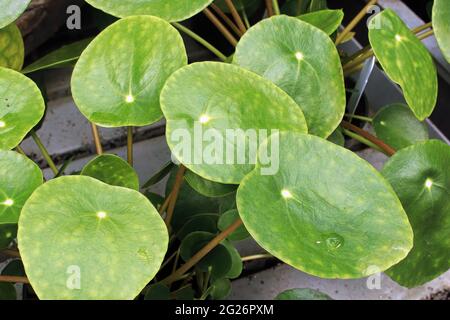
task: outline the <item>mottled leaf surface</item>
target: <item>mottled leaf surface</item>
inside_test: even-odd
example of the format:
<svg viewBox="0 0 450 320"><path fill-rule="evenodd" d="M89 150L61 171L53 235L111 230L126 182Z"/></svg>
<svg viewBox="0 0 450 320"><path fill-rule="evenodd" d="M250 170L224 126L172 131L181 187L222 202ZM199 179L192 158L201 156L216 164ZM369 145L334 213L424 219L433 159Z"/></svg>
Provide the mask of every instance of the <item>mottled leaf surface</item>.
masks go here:
<svg viewBox="0 0 450 320"><path fill-rule="evenodd" d="M174 73L167 82L161 94L161 106L167 121L167 142L172 152L177 159L192 171L206 179L224 184L238 184L245 175L254 168L257 146L262 142L261 134L266 134L266 138L275 130L290 130L303 133L307 132L307 125L302 111L288 95L269 81L254 73L234 65L214 62L203 62L189 65Z"/></svg>
<svg viewBox="0 0 450 320"><path fill-rule="evenodd" d="M337 128L344 114L346 101L342 68L338 52L334 44L327 34L310 24L293 17L283 16L276 16L262 21L248 30L239 42L233 59L233 63L250 70L270 80L290 95L304 112L310 133L322 137L327 137Z"/></svg>
<svg viewBox="0 0 450 320"><path fill-rule="evenodd" d="M437 96L437 72L432 58L426 47L422 43L409 29L393 10L387 9L382 12L373 18L373 23L381 28L374 27L369 29L369 40L376 56L389 78L400 85L403 91L406 101L418 119L422 121L431 115L436 104Z"/></svg>
<svg viewBox="0 0 450 320"><path fill-rule="evenodd" d="M136 190L139 190L139 178L135 170L128 163L118 156L110 154L105 154L98 156L89 162L82 170L81 174L87 176L97 179L111 185L120 186Z"/></svg>
<svg viewBox="0 0 450 320"><path fill-rule="evenodd" d="M124 17L138 15L149 15L156 16L169 21L177 21L184 20L194 15L202 10L210 4L214 0L142 0L138 1L134 0L86 0L89 4L117 17Z"/></svg>
<svg viewBox="0 0 450 320"><path fill-rule="evenodd" d="M322 278L360 278L376 272L385 270L405 258L412 247L413 235L408 219L393 189L371 165L350 151L315 136L292 133L280 133L280 153L284 155L280 160L279 172L272 176L260 175L258 167L243 180L238 190L237 199L239 213L249 233L266 251L295 268ZM260 152L265 152L266 144L262 144Z"/></svg>
<svg viewBox="0 0 450 320"><path fill-rule="evenodd" d="M416 287L434 279L450 268L450 182L450 147L441 141L431 140L401 150L391 158L382 171L397 193L400 199L412 225L414 233L414 247L406 258L387 272L390 277L401 285L408 287Z"/></svg>
<svg viewBox="0 0 450 320"><path fill-rule="evenodd" d="M21 74L13 70L0 67L0 149L4 149L9 150L15 148L24 138L33 127L38 124L44 115L45 107L44 100L39 89L33 81Z"/></svg>
<svg viewBox="0 0 450 320"><path fill-rule="evenodd" d="M17 224L21 210L26 201L37 187L43 183L43 177L42 172L38 166L32 161L26 157L18 153L11 151L0 151L0 224Z"/></svg>
<svg viewBox="0 0 450 320"><path fill-rule="evenodd" d="M0 16L0 28L4 27L15 21L26 9L31 0L0 0L0 9L1 7Z"/></svg>
<svg viewBox="0 0 450 320"><path fill-rule="evenodd" d="M21 33L17 25L13 23L1 29L0 30L0 67L4 67L18 71L20 71L23 65L24 59L24 44Z"/></svg>
<svg viewBox="0 0 450 320"><path fill-rule="evenodd" d="M120 20L107 28L91 42L79 59L75 67L72 78L72 94L79 109L90 121L105 127L140 126L152 124L162 118L159 100L161 90L166 80L174 71L187 64L187 58L183 41L179 33L168 22L152 16L135 16Z"/></svg>
<svg viewBox="0 0 450 320"><path fill-rule="evenodd" d="M35 291L40 299L120 299L134 299L156 274L166 253L168 244L168 234L165 224L156 210L144 196L138 192L127 188L111 186L87 176L66 176L49 181L35 191L24 207L20 217L18 237L19 247L27 275Z"/></svg>
<svg viewBox="0 0 450 320"><path fill-rule="evenodd" d="M437 40L443 54L447 61L450 63L450 1L446 0L435 0L434 2L432 14L433 29Z"/></svg>

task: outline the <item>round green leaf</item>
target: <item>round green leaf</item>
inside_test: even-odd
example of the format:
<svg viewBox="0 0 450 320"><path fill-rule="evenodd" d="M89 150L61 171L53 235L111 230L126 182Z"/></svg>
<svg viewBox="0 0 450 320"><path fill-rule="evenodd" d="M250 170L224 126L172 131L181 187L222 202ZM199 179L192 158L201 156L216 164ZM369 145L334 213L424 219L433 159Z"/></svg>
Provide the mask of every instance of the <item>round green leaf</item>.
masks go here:
<svg viewBox="0 0 450 320"><path fill-rule="evenodd" d="M218 228L222 231L226 230L229 226L230 226L239 218L239 214L237 210L231 210L222 214L219 219L218 224ZM228 239L232 241L238 241L243 240L249 237L250 237L250 235L245 227L246 226L241 225L241 226L228 236L227 239Z"/></svg>
<svg viewBox="0 0 450 320"><path fill-rule="evenodd" d="M429 135L427 125L421 122L417 119L409 108L409 107L403 104L393 104L381 109L373 119L373 126L377 136L395 149L399 150L403 148L429 139Z"/></svg>
<svg viewBox="0 0 450 320"><path fill-rule="evenodd" d="M89 176L111 185L124 187L136 190L139 190L139 177L133 168L128 163L118 156L110 154L106 154L98 156L89 162L82 170L81 175Z"/></svg>
<svg viewBox="0 0 450 320"><path fill-rule="evenodd" d="M15 300L17 299L16 295L16 291L14 285L10 283L4 283L0 282L0 301L5 300Z"/></svg>
<svg viewBox="0 0 450 320"><path fill-rule="evenodd" d="M227 274L226 273L225 277L230 279L234 279L238 278L241 274L243 269L243 264L241 256L238 251L233 245L232 243L226 240L222 242L222 245L227 249L229 254L230 254L231 260L231 267Z"/></svg>
<svg viewBox="0 0 450 320"><path fill-rule="evenodd" d="M219 214L199 214L191 217L183 226L177 233L177 237L181 240L188 236L191 232L202 231L212 233L216 233L218 230L217 226L217 222L219 218Z"/></svg>
<svg viewBox="0 0 450 320"><path fill-rule="evenodd" d="M0 0L0 9L1 7L0 16L0 29L8 25L13 22L25 11L31 0Z"/></svg>
<svg viewBox="0 0 450 320"><path fill-rule="evenodd" d="M254 168L257 147L262 141L261 137L270 135L275 130L291 130L304 133L308 130L302 111L288 95L269 81L255 74L237 66L214 62L203 62L189 65L174 73L167 82L161 94L161 106L167 121L167 141L175 157L193 172L209 180L227 184L239 184L243 177Z"/></svg>
<svg viewBox="0 0 450 320"><path fill-rule="evenodd" d="M137 1L133 0L85 0L91 5L108 13L118 17L124 17L136 15L149 15L156 16L169 21L179 21L187 19L193 16L208 6L213 0L144 0Z"/></svg>
<svg viewBox="0 0 450 320"><path fill-rule="evenodd" d="M75 67L72 78L72 94L79 109L89 120L104 127L141 126L152 124L162 118L159 100L161 90L168 77L176 70L187 64L187 58L183 41L178 31L167 22L158 18L150 16L135 16L128 18L122 19L108 27L90 43L79 59Z"/></svg>
<svg viewBox="0 0 450 320"><path fill-rule="evenodd" d="M13 23L0 30L0 67L3 67L20 71L23 65L24 59L24 45L22 36L20 31L18 27Z"/></svg>
<svg viewBox="0 0 450 320"><path fill-rule="evenodd" d="M23 208L19 222L18 243L25 269L32 286L40 299L134 299L155 275L159 269L167 250L168 242L168 234L165 224L156 210L144 196L133 190L121 187L111 186L87 176L66 176L49 181L35 191Z"/></svg>
<svg viewBox="0 0 450 320"><path fill-rule="evenodd" d="M147 291L145 295L145 300L170 300L170 289L166 286L160 283L158 283L151 285L147 290Z"/></svg>
<svg viewBox="0 0 450 320"><path fill-rule="evenodd" d="M17 235L17 225L15 224L0 224L0 250L8 248Z"/></svg>
<svg viewBox="0 0 450 320"><path fill-rule="evenodd" d="M291 289L283 292L278 295L275 299L276 300L332 300L329 296L317 290L309 289Z"/></svg>
<svg viewBox="0 0 450 320"><path fill-rule="evenodd" d="M215 300L223 300L227 298L230 294L232 289L232 286L230 280L225 278L223 278L215 281L212 285L211 294L211 298Z"/></svg>
<svg viewBox="0 0 450 320"><path fill-rule="evenodd" d="M279 172L272 176L259 175L258 167L243 180L238 190L237 200L239 213L247 229L254 239L267 251L281 260L298 269L322 278L339 278L343 279L360 278L376 272L385 270L403 259L411 249L413 234L406 215L399 200L390 186L378 172L368 163L350 151L317 137L293 133L280 133L280 140L280 167ZM269 146L262 144L261 153Z"/></svg>
<svg viewBox="0 0 450 320"><path fill-rule="evenodd" d="M407 102L417 118L422 121L431 115L436 104L438 87L436 67L430 54L427 49L416 36L409 29L393 10L387 9L374 17L372 21L374 26L369 29L369 40L376 56L389 78L400 85L403 90L404 95Z"/></svg>
<svg viewBox="0 0 450 320"><path fill-rule="evenodd" d="M301 15L298 18L303 21L308 23L320 29L329 35L332 35L338 28L341 24L344 17L344 13L343 10L330 10L322 10L309 13Z"/></svg>
<svg viewBox="0 0 450 320"><path fill-rule="evenodd" d="M0 151L0 224L15 224L18 222L20 213L24 204L37 187L43 183L43 174L39 167L32 161L26 157L18 153L11 151Z"/></svg>
<svg viewBox="0 0 450 320"><path fill-rule="evenodd" d="M207 272L210 268L212 280L224 277L228 273L231 268L232 262L229 252L223 244L219 244L195 265L202 271ZM200 231L192 233L184 238L180 247L180 255L184 261L188 261L191 257L199 251L215 237L215 235L207 232Z"/></svg>
<svg viewBox="0 0 450 320"><path fill-rule="evenodd" d="M208 197L222 197L232 193L237 190L237 185L225 184L215 182L205 179L200 176L189 170L185 174L185 179L193 189L194 189L199 193Z"/></svg>
<svg viewBox="0 0 450 320"><path fill-rule="evenodd" d="M450 30L450 2L447 0L434 0L432 15L433 28L437 41L444 56L450 64L450 36L449 38Z"/></svg>
<svg viewBox="0 0 450 320"><path fill-rule="evenodd" d="M346 105L345 88L342 68L339 55L334 44L327 34L313 26L296 18L285 16L276 16L269 19L265 19L248 30L238 43L234 57L233 63L257 73L270 80L290 95L304 112L310 133L323 137L327 137L337 128L343 117Z"/></svg>
<svg viewBox="0 0 450 320"><path fill-rule="evenodd" d="M382 172L392 185L397 193L410 220L414 231L414 247L405 260L396 265L386 272L392 279L406 287L413 287L421 285L439 276L450 268L450 242L449 238L450 224L450 147L441 141L431 140L401 150L391 158L384 168Z"/></svg>
<svg viewBox="0 0 450 320"><path fill-rule="evenodd" d="M42 119L45 109L45 104L43 98L39 89L33 81L18 72L0 67L0 149L13 149L21 142L29 131Z"/></svg>

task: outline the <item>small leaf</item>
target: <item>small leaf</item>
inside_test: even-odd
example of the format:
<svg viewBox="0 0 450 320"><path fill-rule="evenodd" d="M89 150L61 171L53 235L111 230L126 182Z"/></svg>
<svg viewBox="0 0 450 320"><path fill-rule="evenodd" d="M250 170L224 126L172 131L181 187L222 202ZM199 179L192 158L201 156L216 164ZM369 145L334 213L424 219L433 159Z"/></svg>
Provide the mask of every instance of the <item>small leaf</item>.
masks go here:
<svg viewBox="0 0 450 320"><path fill-rule="evenodd" d="M156 210L145 197L138 192L127 188L111 186L87 176L66 176L49 181L35 191L23 208L19 222L18 243L26 273L31 284L40 299L109 299L134 299L153 278L159 269L167 250L168 242L168 233L164 222Z"/></svg>
<svg viewBox="0 0 450 320"><path fill-rule="evenodd" d="M17 235L17 225L15 224L0 224L0 250L5 249L7 249L16 237Z"/></svg>
<svg viewBox="0 0 450 320"><path fill-rule="evenodd" d="M450 36L449 38L450 30L450 2L447 0L434 0L432 15L433 29L440 48L446 60L450 63Z"/></svg>
<svg viewBox="0 0 450 320"><path fill-rule="evenodd" d="M104 154L96 157L87 164L82 170L81 175L89 176L103 182L111 185L125 187L139 191L139 178L135 170L128 163L118 156L110 154Z"/></svg>
<svg viewBox="0 0 450 320"><path fill-rule="evenodd" d="M43 175L41 170L35 163L24 156L13 151L0 151L0 225L5 224L17 224L22 207L30 196L43 182Z"/></svg>
<svg viewBox="0 0 450 320"><path fill-rule="evenodd" d="M344 17L344 13L343 10L322 10L316 11L298 16L299 19L312 25L320 29L329 35L332 35L338 28L341 24Z"/></svg>
<svg viewBox="0 0 450 320"><path fill-rule="evenodd" d="M185 20L193 16L208 6L213 0L143 0L138 1L132 0L85 0L90 4L95 7L108 13L118 17L123 17L139 15L149 15L156 16L169 21L178 21Z"/></svg>
<svg viewBox="0 0 450 320"><path fill-rule="evenodd" d="M228 273L231 268L232 264L231 256L225 246L221 244L219 244L195 265L202 271L206 272L211 268L211 279L217 279L223 277ZM188 261L191 257L199 251L215 237L215 235L207 232L194 232L184 238L180 247L180 255L184 261Z"/></svg>
<svg viewBox="0 0 450 320"><path fill-rule="evenodd" d="M278 295L275 299L276 300L333 300L329 296L317 290L309 289L291 289L283 292Z"/></svg>
<svg viewBox="0 0 450 320"><path fill-rule="evenodd" d="M161 90L168 77L176 70L187 64L187 58L183 41L178 31L167 22L158 18L150 16L135 16L119 20L107 28L96 37L82 53L75 67L72 78L72 91L75 102L82 113L92 122L105 127L140 126L152 124L162 118L159 99ZM114 50L110 50L113 43Z"/></svg>
<svg viewBox="0 0 450 320"><path fill-rule="evenodd" d="M226 229L231 225L239 218L239 214L237 210L231 210L222 214L219 219L218 223L218 227L222 232ZM227 239L228 239L232 241L238 241L243 240L249 237L250 237L250 235L245 227L246 226L241 225L241 226L228 236Z"/></svg>
<svg viewBox="0 0 450 320"><path fill-rule="evenodd" d="M1 0L0 23L0 29L8 25L13 22L25 11L29 4L31 0Z"/></svg>
<svg viewBox="0 0 450 320"><path fill-rule="evenodd" d="M218 231L217 226L217 222L219 218L219 214L198 214L191 217L181 228L177 233L177 237L182 240L187 236L192 233L198 231L202 231L211 233L215 233Z"/></svg>
<svg viewBox="0 0 450 320"><path fill-rule="evenodd" d="M25 74L35 72L41 70L55 68L66 67L70 63L77 61L81 54L92 40L92 38L87 38L64 46L48 54L31 64L24 68L21 72Z"/></svg>
<svg viewBox="0 0 450 320"><path fill-rule="evenodd" d="M450 220L450 147L441 141L431 140L401 150L394 155L385 166L382 172L392 185L399 197L412 225L414 233L414 247L405 259L386 272L393 280L406 287L416 287L434 279L450 268L450 244L449 240Z"/></svg>
<svg viewBox="0 0 450 320"><path fill-rule="evenodd" d="M45 105L44 100L39 89L34 82L25 76L13 70L0 67L0 149L5 149L9 150L15 148L22 141L32 128L36 126L43 117L45 109Z"/></svg>
<svg viewBox="0 0 450 320"><path fill-rule="evenodd" d="M230 241L224 240L221 244L227 249L229 254L230 254L231 260L231 267L227 274L224 276L229 279L234 279L238 278L241 274L243 270L243 264L242 259L238 251L233 245Z"/></svg>
<svg viewBox="0 0 450 320"><path fill-rule="evenodd" d="M403 90L404 95L407 102L417 118L422 121L431 115L436 104L438 87L436 67L430 54L427 49L417 37L409 29L393 10L387 8L372 19L374 26L380 26L380 28L375 27L369 28L369 40L376 56L389 78L400 85Z"/></svg>
<svg viewBox="0 0 450 320"><path fill-rule="evenodd" d="M252 236L265 250L286 263L300 270L322 278L337 278L344 279L359 278L387 269L405 258L412 246L413 236L410 224L398 198L386 180L368 163L350 151L315 136L292 133L280 133L280 154L289 156L280 157L279 172L272 176L260 175L259 166L243 180L238 190L237 199L239 213L247 229ZM264 153L268 147L266 143L261 146L260 153Z"/></svg>
<svg viewBox="0 0 450 320"><path fill-rule="evenodd" d="M306 119L310 133L322 137L327 137L337 128L343 117L346 105L345 88L342 68L338 52L333 42L327 34L313 26L296 18L285 16L276 16L260 22L248 30L238 43L234 57L233 63L252 71L268 79L278 86L291 96L302 110Z"/></svg>
<svg viewBox="0 0 450 320"><path fill-rule="evenodd" d="M223 300L227 298L231 293L232 288L230 280L225 278L224 278L216 280L212 285L211 296L212 299L217 300Z"/></svg>
<svg viewBox="0 0 450 320"><path fill-rule="evenodd" d="M237 66L214 62L202 62L192 64L174 73L167 82L161 94L161 107L167 120L167 142L175 157L189 169L202 177L212 181L228 184L238 184L245 175L253 169L255 160L257 146L265 139L260 139L263 134L270 135L273 130L290 130L307 133L307 126L302 111L288 95L269 81L251 72ZM192 86L187 86L186 83L192 83Z"/></svg>
<svg viewBox="0 0 450 320"><path fill-rule="evenodd" d="M185 175L185 179L193 189L194 189L199 193L208 197L222 197L232 193L236 191L238 186L229 184L223 184L215 182L205 179L191 171L187 170Z"/></svg>
<svg viewBox="0 0 450 320"><path fill-rule="evenodd" d="M18 27L13 23L0 30L0 67L4 67L18 71L20 71L23 65L24 59L24 44L22 36L20 31Z"/></svg>
<svg viewBox="0 0 450 320"><path fill-rule="evenodd" d="M163 204L165 200L163 197L158 194L147 191L143 193L158 211Z"/></svg>
<svg viewBox="0 0 450 320"><path fill-rule="evenodd" d="M170 289L166 286L160 283L157 283L148 287L144 300L170 300Z"/></svg>
<svg viewBox="0 0 450 320"><path fill-rule="evenodd" d="M429 135L427 125L419 121L414 115L407 105L401 104L392 104L381 109L373 119L373 126L378 137L392 147L398 150L416 143L425 141L429 139Z"/></svg>

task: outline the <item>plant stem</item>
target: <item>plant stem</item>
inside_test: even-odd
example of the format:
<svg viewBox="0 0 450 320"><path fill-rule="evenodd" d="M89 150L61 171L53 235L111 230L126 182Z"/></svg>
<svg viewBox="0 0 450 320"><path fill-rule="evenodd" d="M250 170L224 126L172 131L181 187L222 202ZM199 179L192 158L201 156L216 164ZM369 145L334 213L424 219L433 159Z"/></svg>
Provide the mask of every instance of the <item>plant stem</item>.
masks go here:
<svg viewBox="0 0 450 320"><path fill-rule="evenodd" d="M94 139L96 149L96 153L99 155L103 154L103 150L99 133L97 125L93 123L91 123L93 139Z"/></svg>
<svg viewBox="0 0 450 320"><path fill-rule="evenodd" d="M14 276L0 275L0 282L14 283L18 283L29 284L29 282L28 278L24 277Z"/></svg>
<svg viewBox="0 0 450 320"><path fill-rule="evenodd" d="M269 259L274 258L274 256L270 254L255 254L257 255L245 256L247 257L242 257L242 262L246 262L251 261L262 259Z"/></svg>
<svg viewBox="0 0 450 320"><path fill-rule="evenodd" d="M17 258L21 258L19 251L14 250L10 249L7 249L0 252L0 253L8 256Z"/></svg>
<svg viewBox="0 0 450 320"><path fill-rule="evenodd" d="M180 24L172 21L172 25L202 45L214 54L221 60L225 63L227 61L227 57L211 44L207 41L191 30Z"/></svg>
<svg viewBox="0 0 450 320"><path fill-rule="evenodd" d="M170 202L171 196L173 194L169 193L161 207L160 206L159 212L161 215L165 212Z"/></svg>
<svg viewBox="0 0 450 320"><path fill-rule="evenodd" d="M270 17L274 15L273 3L272 0L265 0L267 9L267 16Z"/></svg>
<svg viewBox="0 0 450 320"><path fill-rule="evenodd" d="M228 30L218 19L207 7L203 11L204 13L207 17L216 27L228 41L234 48L237 44L237 40L236 39Z"/></svg>
<svg viewBox="0 0 450 320"><path fill-rule="evenodd" d="M420 32L422 31L432 27L432 22L428 22L430 23L427 23L416 28L411 31L415 34L421 33Z"/></svg>
<svg viewBox="0 0 450 320"><path fill-rule="evenodd" d="M176 281L203 258L212 250L218 245L239 227L243 224L242 220L238 219L231 225L225 230L220 233L198 252L192 257L182 266L177 270L169 276L161 281L164 284L170 284Z"/></svg>
<svg viewBox="0 0 450 320"><path fill-rule="evenodd" d="M352 131L356 133L369 141L377 146L385 153L389 156L395 155L396 151L396 150L368 132L348 122L344 121L342 121L341 126L348 130Z"/></svg>
<svg viewBox="0 0 450 320"><path fill-rule="evenodd" d="M367 146L380 152L385 153L382 149L373 143L361 136L351 131L344 128L342 128L342 132L349 137Z"/></svg>
<svg viewBox="0 0 450 320"><path fill-rule="evenodd" d="M174 252L165 260L165 262L161 265L160 270L161 270L169 264L172 259L176 257L177 253L178 250Z"/></svg>
<svg viewBox="0 0 450 320"><path fill-rule="evenodd" d="M210 6L215 12L217 14L221 17L224 21L235 33L237 35L240 37L244 34L243 33L229 17L216 5L213 2Z"/></svg>
<svg viewBox="0 0 450 320"><path fill-rule="evenodd" d="M225 2L228 7L235 22L242 34L246 32L246 28L235 6L234 5L232 0L225 0Z"/></svg>
<svg viewBox="0 0 450 320"><path fill-rule="evenodd" d="M245 8L243 6L242 13L243 17L246 28L249 29L251 26L249 19L246 12Z"/></svg>
<svg viewBox="0 0 450 320"><path fill-rule="evenodd" d="M434 30L430 30L422 34L418 35L418 38L421 40L423 40L433 35L434 35Z"/></svg>
<svg viewBox="0 0 450 320"><path fill-rule="evenodd" d="M351 119L355 119L365 121L370 123L373 122L373 119L369 117L357 115L345 114L346 117Z"/></svg>
<svg viewBox="0 0 450 320"><path fill-rule="evenodd" d="M273 1L273 5L274 13L275 15L279 15L281 14L278 2L278 0L271 0Z"/></svg>
<svg viewBox="0 0 450 320"><path fill-rule="evenodd" d="M354 18L344 29L337 37L335 44L338 45L342 42L345 38L353 29L364 17L367 13L369 8L377 3L377 0L370 0L366 5Z"/></svg>
<svg viewBox="0 0 450 320"><path fill-rule="evenodd" d="M129 126L127 130L128 131L127 136L127 160L130 165L133 166L133 127L131 126Z"/></svg>
<svg viewBox="0 0 450 320"><path fill-rule="evenodd" d="M16 149L16 151L25 156L26 156L26 154L23 149L19 146L17 146Z"/></svg>
<svg viewBox="0 0 450 320"><path fill-rule="evenodd" d="M34 130L31 130L30 133L32 138L40 150L42 155L46 161L48 165L54 174L57 175L59 171L56 166L51 157L49 153L43 144L41 140Z"/></svg>
<svg viewBox="0 0 450 320"><path fill-rule="evenodd" d="M165 223L169 229L171 222L173 215L175 207L179 192L180 189L184 179L184 175L186 171L186 167L185 166L181 164L176 175L175 181L171 192L171 195L167 210L167 214L165 219Z"/></svg>

